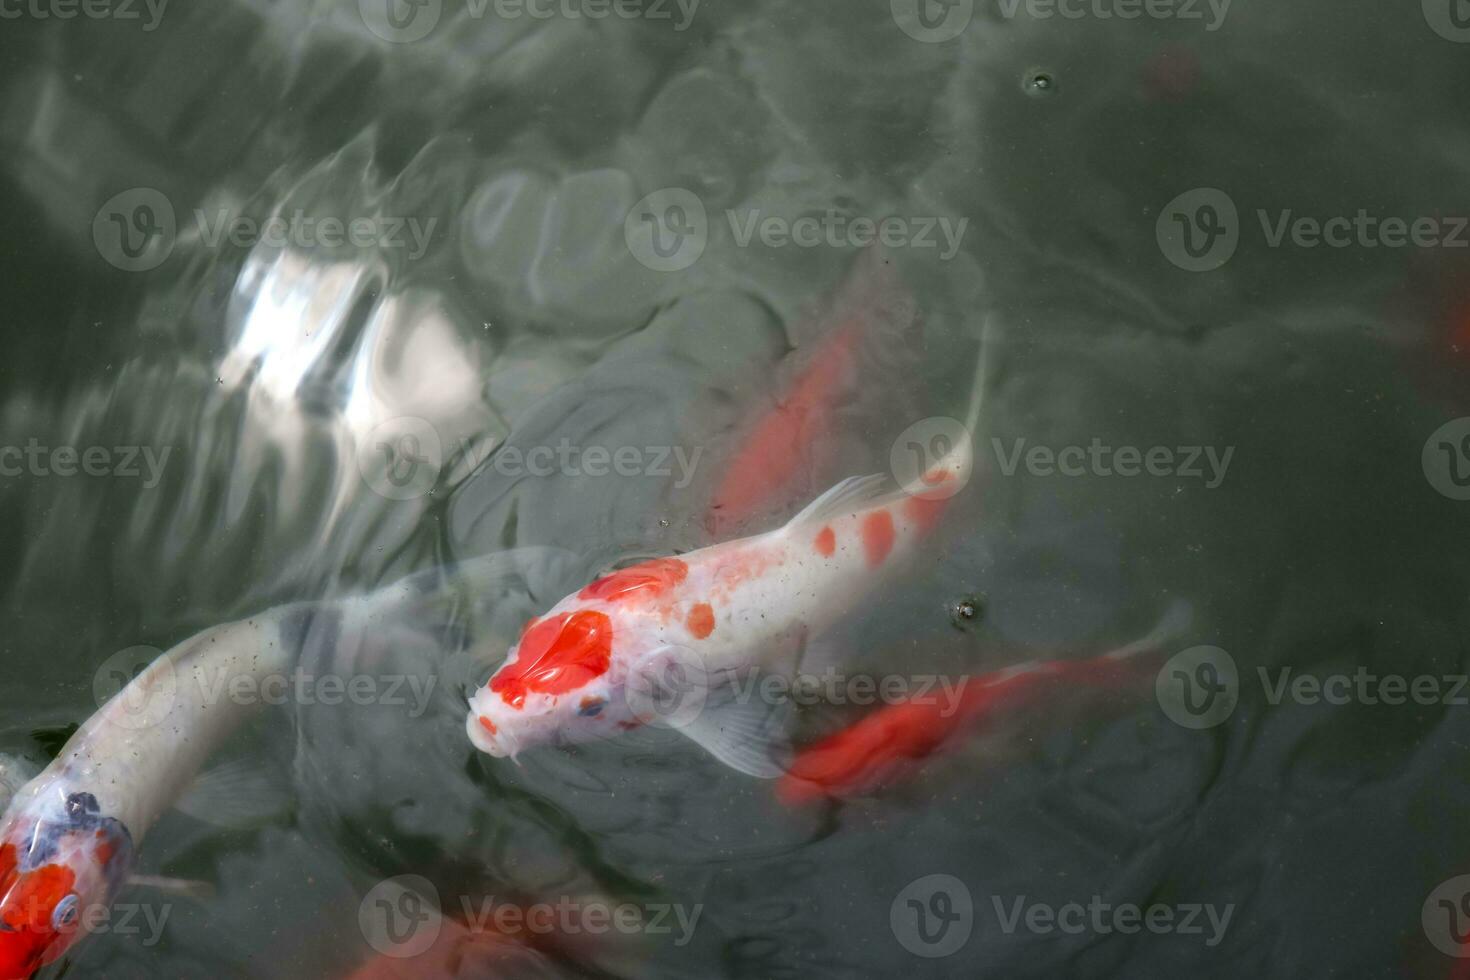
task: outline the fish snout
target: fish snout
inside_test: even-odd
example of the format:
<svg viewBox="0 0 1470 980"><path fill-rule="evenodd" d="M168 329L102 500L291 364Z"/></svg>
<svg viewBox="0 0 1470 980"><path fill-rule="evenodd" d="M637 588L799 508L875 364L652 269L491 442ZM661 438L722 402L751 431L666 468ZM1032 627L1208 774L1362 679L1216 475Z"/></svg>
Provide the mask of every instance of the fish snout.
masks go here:
<svg viewBox="0 0 1470 980"><path fill-rule="evenodd" d="M467 733L472 744L480 751L497 758L513 757L517 749L515 741L508 733L499 728L489 716L479 712L472 706L467 719Z"/></svg>

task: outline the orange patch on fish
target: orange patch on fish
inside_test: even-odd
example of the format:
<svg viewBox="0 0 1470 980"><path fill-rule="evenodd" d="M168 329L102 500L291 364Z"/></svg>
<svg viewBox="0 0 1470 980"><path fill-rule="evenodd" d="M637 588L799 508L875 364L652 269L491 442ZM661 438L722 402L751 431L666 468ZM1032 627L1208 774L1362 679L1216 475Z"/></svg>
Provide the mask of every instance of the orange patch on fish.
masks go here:
<svg viewBox="0 0 1470 980"><path fill-rule="evenodd" d="M20 876L3 897L4 906L0 914L0 920L14 931L51 929L51 916L54 908L73 888L76 877L70 868L57 864L47 864Z"/></svg>
<svg viewBox="0 0 1470 980"><path fill-rule="evenodd" d="M487 717L482 715L478 717L478 722L491 736L499 734L495 724Z"/></svg>
<svg viewBox="0 0 1470 980"><path fill-rule="evenodd" d="M527 693L565 694L582 686L606 672L611 662L612 626L608 615L594 610L578 610L541 621L523 635L515 663L505 667L491 679L490 690L500 694L506 703L518 709L523 707Z"/></svg>
<svg viewBox="0 0 1470 980"><path fill-rule="evenodd" d="M814 544L817 552L824 557L831 557L835 550L835 534L831 526L824 526L815 538Z"/></svg>
<svg viewBox="0 0 1470 980"><path fill-rule="evenodd" d="M945 508L947 502L942 499L933 499L917 496L911 496L905 501L904 508L905 515L921 530L927 530L931 528L937 523Z"/></svg>
<svg viewBox="0 0 1470 980"><path fill-rule="evenodd" d="M0 845L0 901L2 901L17 877L17 863L16 850L13 844Z"/></svg>
<svg viewBox="0 0 1470 980"><path fill-rule="evenodd" d="M875 566L881 564L891 551L895 538L893 519L887 510L878 510L867 515L863 520L861 527L861 534L868 565Z"/></svg>
<svg viewBox="0 0 1470 980"><path fill-rule="evenodd" d="M579 599L600 599L611 603L632 598L646 598L661 595L684 581L688 572L687 563L675 558L660 558L619 570L596 580L579 591Z"/></svg>
<svg viewBox="0 0 1470 980"><path fill-rule="evenodd" d="M714 631L715 621L713 610L710 604L706 602L700 602L693 607L688 615L686 624L692 635L699 639L703 639L707 637Z"/></svg>

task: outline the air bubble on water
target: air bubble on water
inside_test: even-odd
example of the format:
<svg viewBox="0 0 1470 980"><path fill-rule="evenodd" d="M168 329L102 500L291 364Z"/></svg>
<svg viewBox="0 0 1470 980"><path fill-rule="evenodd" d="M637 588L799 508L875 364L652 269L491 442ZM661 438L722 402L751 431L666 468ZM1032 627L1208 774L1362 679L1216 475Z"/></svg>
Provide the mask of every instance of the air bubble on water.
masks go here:
<svg viewBox="0 0 1470 980"><path fill-rule="evenodd" d="M1027 94L1034 97L1048 97L1055 94L1057 87L1057 80L1051 72L1040 68L1034 68L1027 72L1023 79L1023 90Z"/></svg>
<svg viewBox="0 0 1470 980"><path fill-rule="evenodd" d="M964 630L977 624L984 618L985 608L983 596L966 596L953 604L951 608L951 619L954 625Z"/></svg>

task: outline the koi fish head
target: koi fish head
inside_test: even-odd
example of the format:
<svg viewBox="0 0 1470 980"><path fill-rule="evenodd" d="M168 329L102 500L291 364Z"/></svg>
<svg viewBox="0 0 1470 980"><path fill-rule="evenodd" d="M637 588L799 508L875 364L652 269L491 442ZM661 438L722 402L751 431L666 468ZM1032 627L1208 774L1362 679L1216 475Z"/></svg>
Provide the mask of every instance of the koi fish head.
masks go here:
<svg viewBox="0 0 1470 980"><path fill-rule="evenodd" d="M521 750L538 745L583 741L616 733L621 725L632 725L632 715L613 671L613 621L607 613L594 608L576 607L530 622L505 663L471 699L467 729L473 745L492 756L514 758Z"/></svg>
<svg viewBox="0 0 1470 980"><path fill-rule="evenodd" d="M40 967L57 959L87 931L87 910L108 906L132 865L133 849L131 836L121 821L101 815L97 800L91 793L75 792L62 796L40 797L24 806L13 807L0 827L0 980L24 980Z"/></svg>

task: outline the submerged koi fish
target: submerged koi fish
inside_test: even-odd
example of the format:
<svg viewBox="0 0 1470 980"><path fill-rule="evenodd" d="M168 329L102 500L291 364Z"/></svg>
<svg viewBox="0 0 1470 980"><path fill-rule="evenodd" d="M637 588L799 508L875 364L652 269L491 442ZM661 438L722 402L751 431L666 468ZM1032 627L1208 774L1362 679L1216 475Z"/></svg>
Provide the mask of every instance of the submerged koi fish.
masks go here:
<svg viewBox="0 0 1470 980"><path fill-rule="evenodd" d="M910 486L892 490L883 476L853 477L836 484L780 529L619 570L564 598L543 616L529 623L505 662L471 700L466 729L473 744L491 756L512 757L530 746L604 738L663 717L724 763L750 775L771 779L781 774L786 746L771 708L758 699L729 697L731 682L741 670L776 667L794 673L808 641L836 623L924 540L970 473L974 448L964 439ZM966 431L975 432L984 386L986 343L982 346ZM648 711L649 703L692 702L694 711Z"/></svg>
<svg viewBox="0 0 1470 980"><path fill-rule="evenodd" d="M200 775L204 763L270 698L228 696L237 681L248 681L255 692L270 690L311 657L330 657L327 667L336 673L361 669L369 658L408 642L442 654L469 656L461 647L478 641L466 622L488 620L506 597L518 594L540 565L562 559L553 549L523 549L516 555L497 554L415 574L366 595L278 606L247 619L207 629L161 655L109 700L73 734L50 765L15 791L0 819L0 980L21 980L60 957L99 922L125 882L198 898L209 886L131 874L143 838L170 807L215 825L239 828L272 817L288 802L273 781L241 764L227 763ZM4 784L17 782L9 767L0 765Z"/></svg>
<svg viewBox="0 0 1470 980"><path fill-rule="evenodd" d="M1152 678L1156 665L1141 655L1158 651L1165 638L1181 629L1188 618L1187 605L1177 604L1147 637L1103 656L1073 661L1034 661L962 681L958 703L942 705L933 699L895 704L876 709L851 726L802 750L775 789L780 800L793 805L825 798L843 798L865 794L904 776L930 756L982 731L1000 715L1033 706L1048 692L1062 686L1103 691L1135 686L1146 677Z"/></svg>
<svg viewBox="0 0 1470 980"><path fill-rule="evenodd" d="M291 665L291 647L277 635L287 618L277 614L208 629L161 656L101 708L72 736L52 764L16 791L0 821L0 980L23 980L40 967L57 959L99 921L94 910L107 908L130 877L139 846L158 817L178 801L207 758L252 710L227 698L217 700L187 696L187 692L207 690L206 674L221 671L234 675L263 676ZM133 878L140 883L186 890L188 883Z"/></svg>
<svg viewBox="0 0 1470 980"><path fill-rule="evenodd" d="M830 431L835 427L840 396L850 391L861 363L864 346L879 340L891 345L903 339L917 320L916 303L899 278L892 264L876 246L861 254L833 298L824 321L830 321L797 372L783 388L774 405L745 430L713 492L709 512L709 524L716 533L727 533L774 504L784 504L800 492L799 481L804 474L825 469L832 464Z"/></svg>

